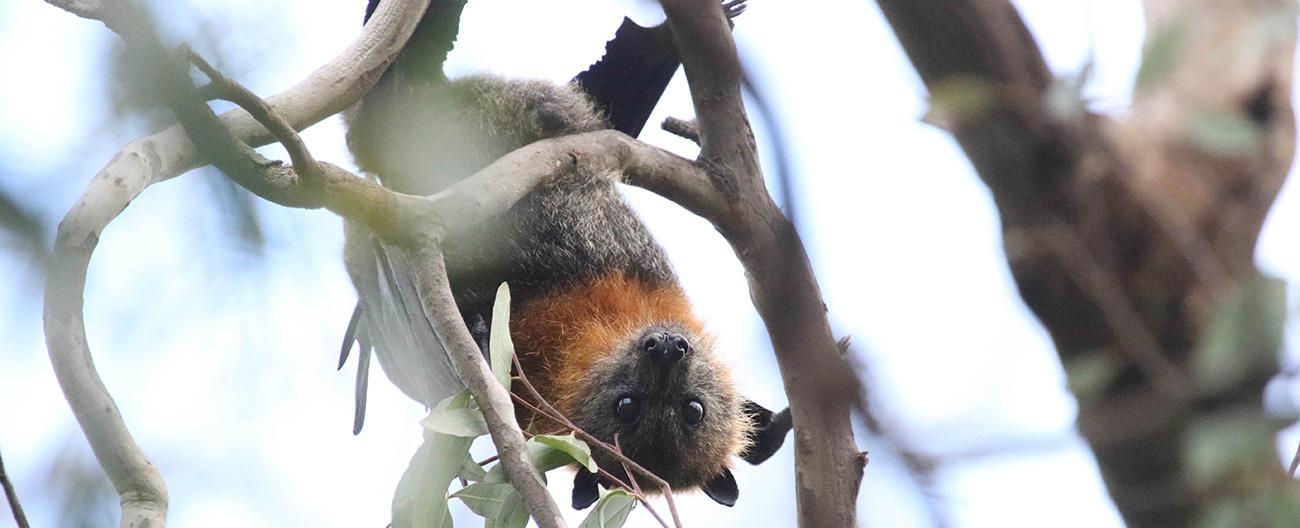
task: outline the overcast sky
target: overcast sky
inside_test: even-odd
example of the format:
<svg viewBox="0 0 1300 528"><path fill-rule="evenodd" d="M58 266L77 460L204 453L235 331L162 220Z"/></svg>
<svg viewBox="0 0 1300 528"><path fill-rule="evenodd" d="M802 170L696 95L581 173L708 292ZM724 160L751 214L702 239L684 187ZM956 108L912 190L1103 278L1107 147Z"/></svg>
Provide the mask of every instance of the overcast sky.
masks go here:
<svg viewBox="0 0 1300 528"><path fill-rule="evenodd" d="M772 102L790 145L799 221L837 333L853 335L854 350L872 370L867 380L889 431L927 454L986 453L941 466L926 497L906 478L895 456L870 436L859 437L860 447L872 451L859 506L863 526L931 526L922 505L938 504L947 523L959 527L1119 526L1090 457L1072 428L1076 408L1044 332L1020 303L1003 260L996 215L988 194L948 135L921 122L925 93L872 2L753 0L734 31L743 59ZM384 526L397 479L420 440L422 409L373 373L366 430L356 438L350 433L353 371L334 372L337 347L355 296L340 261L341 223L329 213L258 207L267 227L264 256L232 244L210 196L212 174L196 172L150 189L104 232L89 274L86 309L88 337L101 374L137 439L168 481L173 526ZM67 210L91 175L141 129L107 123L103 73L112 36L103 27L34 1L0 3L0 64L17 74L0 83L0 187L32 198L52 225ZM16 256L0 257L0 364L0 447L35 526L55 526L57 492L47 477L59 456L93 460L51 372L41 339L39 277ZM566 81L596 59L625 12L648 22L663 17L650 2L474 0L465 11L460 39L446 66L452 77L482 71ZM720 338L720 351L749 397L773 409L785 403L766 337L749 301L743 270L709 224L642 190L626 192L666 248L699 311ZM342 50L358 32L363 0L204 1L163 18L181 36L210 23L228 34L227 56L252 65L238 78L263 95L282 90ZM1096 109L1122 113L1138 62L1143 23L1136 1L1027 0L1017 2L1058 76L1073 77L1091 54L1097 63L1086 93ZM729 510L697 494L682 498L683 519L692 526L781 526L794 524L792 455L788 447L763 466L736 470L742 498ZM1294 185L1288 185L1261 240L1260 259L1265 269L1291 279L1300 275L1296 245L1300 216ZM350 165L336 117L304 134L317 158ZM652 120L693 115L680 71ZM692 157L693 146L651 127L641 138ZM558 471L551 484L558 498L568 497L570 478ZM629 525L655 525L640 510ZM756 131L760 144L771 138L761 121Z"/></svg>

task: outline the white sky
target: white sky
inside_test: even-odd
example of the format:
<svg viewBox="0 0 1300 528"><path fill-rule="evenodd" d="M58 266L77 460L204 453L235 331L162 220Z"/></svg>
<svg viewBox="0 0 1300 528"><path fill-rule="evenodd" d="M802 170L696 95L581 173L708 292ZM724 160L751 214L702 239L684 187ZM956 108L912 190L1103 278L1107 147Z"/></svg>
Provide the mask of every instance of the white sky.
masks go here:
<svg viewBox="0 0 1300 528"><path fill-rule="evenodd" d="M945 465L933 494L954 527L1119 526L1090 458L1072 430L1075 406L1045 335L1017 298L1002 255L995 212L986 191L949 137L920 122L925 93L871 1L800 2L752 0L734 31L747 64L758 77L786 128L798 187L800 223L837 332L850 335L873 371L869 381L890 430L930 454L977 451L1004 443L1046 446ZM355 295L340 264L340 223L329 214L262 207L269 237L264 265L219 242L223 228L214 210L192 206L208 190L203 175L193 174L148 190L104 234L91 269L87 297L88 334L98 366L135 436L168 480L173 526L384 526L393 488L420 439L417 421L424 413L374 372L366 429L358 438L350 435L353 366L334 372L335 353ZM0 6L0 64L26 74L0 83L0 167L29 167L32 174L60 173L58 180L17 177L0 183L8 189L40 193L52 219L62 215L89 177L138 131L103 129L84 116L104 109L96 83L108 31L40 2ZM63 445L90 456L47 364L40 327L40 289L14 258L0 258L0 314L0 447L36 526L55 524L48 469ZM460 41L447 66L452 76L480 70L565 81L598 57L622 14L635 9L641 20L655 20L655 7L646 1L545 3L522 0L475 0L465 12ZM704 222L641 190L627 192L670 253L699 310L720 336L722 354L736 369L746 395L774 409L785 403L765 336L751 306L742 270L721 238ZM1097 68L1087 91L1097 108L1123 109L1137 64L1143 28L1137 3L1118 0L1026 0L1018 3L1058 76L1079 72L1092 46ZM237 22L239 52L266 62L244 81L261 94L282 90L343 49L359 29L362 0L279 2L271 40L262 1L203 2L204 17ZM693 526L781 526L794 524L792 456L788 447L763 467L736 470L742 498L733 510L717 506L701 495L682 499L684 521ZM893 455L868 436L859 445L873 452L859 500L863 526L929 526ZM1300 214L1292 184L1287 188L1260 243L1263 267L1292 279L1300 275L1295 246ZM318 158L348 163L338 122L334 118L305 134ZM692 113L680 72L651 122ZM642 139L693 156L690 144L649 127ZM557 472L552 491L567 504L569 477ZM655 524L640 510L630 526ZM194 28L194 18L167 21Z"/></svg>

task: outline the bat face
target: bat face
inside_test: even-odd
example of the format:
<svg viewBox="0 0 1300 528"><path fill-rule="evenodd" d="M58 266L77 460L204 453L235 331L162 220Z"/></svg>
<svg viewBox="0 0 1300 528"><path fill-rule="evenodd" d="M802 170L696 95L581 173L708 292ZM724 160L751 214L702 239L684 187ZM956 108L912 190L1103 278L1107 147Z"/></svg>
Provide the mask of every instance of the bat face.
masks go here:
<svg viewBox="0 0 1300 528"><path fill-rule="evenodd" d="M624 453L677 488L698 486L726 470L730 458L741 449L747 434L748 421L743 417L741 407L743 402L732 385L728 370L713 357L711 339L670 323L649 325L629 336L615 353L593 365L587 376L588 396L576 405L574 422L592 435L612 444L616 438ZM622 478L622 465L602 452L596 452L597 462L601 467Z"/></svg>

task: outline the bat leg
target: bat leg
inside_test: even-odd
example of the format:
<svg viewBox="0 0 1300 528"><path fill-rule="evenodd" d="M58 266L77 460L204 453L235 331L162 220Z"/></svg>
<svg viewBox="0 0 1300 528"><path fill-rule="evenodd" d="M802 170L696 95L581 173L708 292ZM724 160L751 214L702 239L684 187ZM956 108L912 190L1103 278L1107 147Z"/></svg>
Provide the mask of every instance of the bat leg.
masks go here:
<svg viewBox="0 0 1300 528"><path fill-rule="evenodd" d="M751 464L757 465L765 461L778 451L783 444L788 433L792 427L792 420L789 408L775 413L750 400L746 400L743 405L744 411L751 421L752 426L749 437L750 445L746 450L740 453L740 457Z"/></svg>

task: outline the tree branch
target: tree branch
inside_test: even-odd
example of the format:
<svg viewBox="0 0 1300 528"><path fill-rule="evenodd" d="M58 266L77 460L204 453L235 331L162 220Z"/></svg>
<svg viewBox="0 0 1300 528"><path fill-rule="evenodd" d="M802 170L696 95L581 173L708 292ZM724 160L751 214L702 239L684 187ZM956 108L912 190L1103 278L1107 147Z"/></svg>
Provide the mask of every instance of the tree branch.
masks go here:
<svg viewBox="0 0 1300 528"><path fill-rule="evenodd" d="M167 492L161 476L132 439L116 406L95 369L85 333L83 295L88 264L103 229L148 185L174 177L197 164L193 145L180 127L175 127L128 144L92 180L59 226L46 283L44 321L47 346L59 383L92 448L121 499L121 527L164 526L167 506ZM385 2L355 42L342 54L293 87L270 100L299 129L353 104L375 81L400 50L428 0L392 0ZM230 112L222 119L237 135L259 145L267 141L265 130L244 112ZM77 1L52 3L80 16L102 17L102 3Z"/></svg>
<svg viewBox="0 0 1300 528"><path fill-rule="evenodd" d="M533 518L541 528L557 528L567 526L554 500L537 474L528 455L522 431L517 423L508 391L497 381L460 315L451 290L441 249L434 243L406 250L413 269L416 286L426 314L456 373L477 402L487 424L492 439L498 450L499 462Z"/></svg>
<svg viewBox="0 0 1300 528"><path fill-rule="evenodd" d="M2 457L0 460L0 487L2 487L13 517L18 528L30 528L24 512L13 485L5 470Z"/></svg>
<svg viewBox="0 0 1300 528"><path fill-rule="evenodd" d="M698 146L700 143L700 135L697 122L693 120L686 120L669 116L661 123L661 128L670 133L693 142Z"/></svg>
<svg viewBox="0 0 1300 528"><path fill-rule="evenodd" d="M46 0L47 3L80 17L92 20L104 21L105 16L103 3L96 0Z"/></svg>
<svg viewBox="0 0 1300 528"><path fill-rule="evenodd" d="M506 210L540 181L579 165L621 171L630 182L657 192L712 221L725 234L750 274L752 294L773 338L796 423L796 452L801 524L805 526L851 526L862 465L849 428L849 412L857 384L832 339L818 288L796 231L773 204L764 187L753 140L739 95L739 64L721 7L713 2L691 4L680 1L665 4L683 56L700 120L703 149L697 164L608 130L538 142L509 154L460 184L428 199L398 195L322 162L319 179L253 156L248 146L266 140L266 131L243 111L222 123L204 116L211 112L189 83L170 73L177 87L190 87L171 102L186 129L213 160L236 181L267 199L294 207L324 207L360 223L419 257L433 257L440 239ZM193 143L169 140L169 157L158 157L156 150L163 138L154 137L138 142L147 152L133 158L143 166L129 167L136 181L115 180L125 191L103 192L117 200L100 214L99 229L148 183L166 178L195 163ZM59 234L72 281L61 281L68 293L51 284L49 297L72 297L76 299L74 327L85 342L79 304L85 265L94 241L77 253L69 249L92 237L78 238L69 227ZM271 106L291 123L323 117L320 106L300 115L272 102ZM424 270L421 289L433 296L439 288L437 269ZM164 65L170 60L158 46L150 52ZM91 202L101 190L92 184L82 201ZM492 419L504 425L507 414ZM382 67L366 73L377 77Z"/></svg>
<svg viewBox="0 0 1300 528"><path fill-rule="evenodd" d="M820 290L797 232L772 200L765 187L754 140L741 97L742 71L722 7L712 1L664 0L663 5L684 65L697 116L702 147L698 163L706 171L707 183L676 187L668 196L713 223L729 242L749 275L751 296L772 340L795 426L796 486L799 524L805 527L847 527L856 525L856 499L862 475L862 458L854 443L849 414L857 399L858 382L832 336Z"/></svg>

